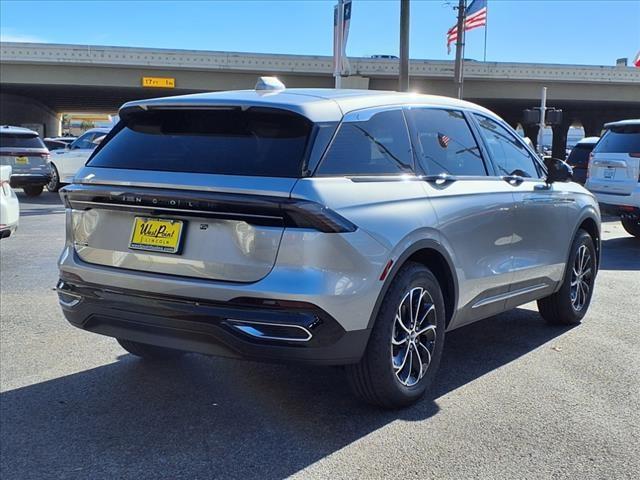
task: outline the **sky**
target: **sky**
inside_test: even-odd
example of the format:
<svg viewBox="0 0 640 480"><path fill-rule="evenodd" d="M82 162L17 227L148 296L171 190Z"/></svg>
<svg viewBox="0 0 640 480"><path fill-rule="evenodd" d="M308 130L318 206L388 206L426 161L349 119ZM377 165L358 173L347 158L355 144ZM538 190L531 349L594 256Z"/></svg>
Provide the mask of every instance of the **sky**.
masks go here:
<svg viewBox="0 0 640 480"><path fill-rule="evenodd" d="M54 1L0 0L0 36L2 41L19 41L224 51L332 55L333 6L337 0L237 1L166 1L158 0L136 1ZM628 57L630 62L640 50L640 0L489 0L486 59L493 61L601 65L614 65L617 58ZM347 49L348 56L368 56L376 54L399 55L399 0L353 0L351 29ZM410 57L425 59L453 59L455 54L447 55L445 33L455 22L454 0L411 0ZM468 32L465 57L482 61L484 54L484 28Z"/></svg>

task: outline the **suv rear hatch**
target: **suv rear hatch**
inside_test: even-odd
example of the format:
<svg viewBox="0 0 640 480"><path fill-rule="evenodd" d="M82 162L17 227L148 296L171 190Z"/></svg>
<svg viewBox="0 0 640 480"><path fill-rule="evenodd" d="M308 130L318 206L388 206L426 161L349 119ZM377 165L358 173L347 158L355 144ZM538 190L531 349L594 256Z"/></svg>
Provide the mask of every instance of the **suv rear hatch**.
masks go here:
<svg viewBox="0 0 640 480"><path fill-rule="evenodd" d="M62 190L67 207L71 207L70 232L78 256L87 263L140 271L233 282L255 282L267 275L274 265L284 228L290 225L332 230L331 221L315 203L290 200L290 192L303 171L315 126L305 117L285 110L259 107L220 107L212 109L141 109L127 114L96 150L77 178L79 183Z"/></svg>
<svg viewBox="0 0 640 480"><path fill-rule="evenodd" d="M32 133L4 132L0 131L0 165L8 165L12 167L12 174L49 174L49 169L48 161L49 157L49 152L42 141L36 133Z"/></svg>
<svg viewBox="0 0 640 480"><path fill-rule="evenodd" d="M626 124L628 125L613 126L607 130L594 149L592 155L589 167L588 188L595 193L614 195L623 197L631 195L640 180L640 124Z"/></svg>

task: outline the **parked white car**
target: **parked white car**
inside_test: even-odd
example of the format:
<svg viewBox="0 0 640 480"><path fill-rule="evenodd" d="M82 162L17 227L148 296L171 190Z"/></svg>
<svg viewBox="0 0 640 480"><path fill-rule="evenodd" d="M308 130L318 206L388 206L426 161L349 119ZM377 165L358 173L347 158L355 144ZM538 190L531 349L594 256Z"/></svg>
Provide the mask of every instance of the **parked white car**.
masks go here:
<svg viewBox="0 0 640 480"><path fill-rule="evenodd" d="M605 132L593 150L590 158L586 188L595 194L602 209L607 210L619 216L625 230L636 237L640 237L640 118L609 123L605 125Z"/></svg>
<svg viewBox="0 0 640 480"><path fill-rule="evenodd" d="M12 167L7 165L2 165L0 168L0 238L5 238L11 235L17 229L19 221L19 202L15 193L11 187L10 182Z"/></svg>
<svg viewBox="0 0 640 480"><path fill-rule="evenodd" d="M110 128L95 128L89 130L72 142L67 149L59 150L54 150L51 154L51 179L47 186L48 190L52 192L56 192L64 185L72 182L76 172L83 167L93 151L110 131Z"/></svg>

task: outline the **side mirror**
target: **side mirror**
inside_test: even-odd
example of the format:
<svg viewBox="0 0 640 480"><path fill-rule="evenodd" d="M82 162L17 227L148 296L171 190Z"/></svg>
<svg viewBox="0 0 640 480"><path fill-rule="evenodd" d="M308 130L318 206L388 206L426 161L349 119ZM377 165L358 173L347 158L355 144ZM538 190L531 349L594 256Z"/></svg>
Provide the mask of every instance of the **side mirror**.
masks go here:
<svg viewBox="0 0 640 480"><path fill-rule="evenodd" d="M569 182L573 177L573 168L564 161L556 158L548 157L544 157L544 163L548 172L546 181L549 185L555 182Z"/></svg>

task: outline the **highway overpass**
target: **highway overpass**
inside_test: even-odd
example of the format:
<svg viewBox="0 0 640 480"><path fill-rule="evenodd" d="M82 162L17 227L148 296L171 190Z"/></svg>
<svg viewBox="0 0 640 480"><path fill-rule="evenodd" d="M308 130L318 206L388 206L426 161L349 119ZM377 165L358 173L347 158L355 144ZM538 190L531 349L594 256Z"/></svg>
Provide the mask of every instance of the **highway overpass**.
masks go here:
<svg viewBox="0 0 640 480"><path fill-rule="evenodd" d="M0 123L44 124L45 135L57 134L60 112L115 112L123 102L134 99L207 91L252 88L259 75L277 75L289 87L333 87L332 57L117 47L85 45L67 45L5 42L0 45ZM494 110L514 126L519 123L523 109L537 105L542 85L548 87L548 105L565 110L563 125L554 128L554 149L561 154L569 124L582 124L587 135L598 134L604 122L625 118L640 117L640 68L623 67L483 62L468 61L465 65L464 97ZM387 59L350 58L353 74L343 82L345 88L397 89L398 61ZM411 89L424 93L454 96L453 61L412 60L410 65ZM171 88L143 87L143 78L151 84L162 78ZM524 130L534 139L537 129L529 127Z"/></svg>

